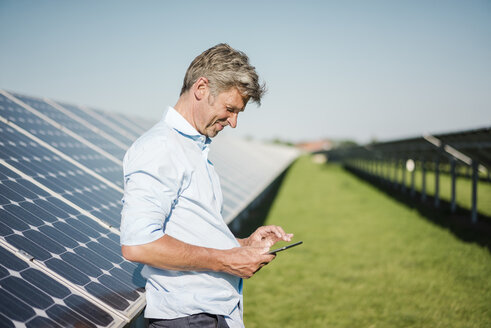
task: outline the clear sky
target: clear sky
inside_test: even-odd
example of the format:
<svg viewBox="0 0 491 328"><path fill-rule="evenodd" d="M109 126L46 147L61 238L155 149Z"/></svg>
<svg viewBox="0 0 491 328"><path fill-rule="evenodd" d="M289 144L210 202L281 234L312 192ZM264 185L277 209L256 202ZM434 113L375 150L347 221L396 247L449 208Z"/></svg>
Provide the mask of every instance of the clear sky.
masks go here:
<svg viewBox="0 0 491 328"><path fill-rule="evenodd" d="M418 136L425 132L436 133L491 126L491 0L327 1L125 1L0 0L0 88L149 118L157 121L168 105L175 105L185 71L195 55L222 41L247 53L269 90L260 109L251 104L239 117L238 128L226 133L263 139L279 138L290 141L314 140L321 138L350 138L361 142Z"/></svg>

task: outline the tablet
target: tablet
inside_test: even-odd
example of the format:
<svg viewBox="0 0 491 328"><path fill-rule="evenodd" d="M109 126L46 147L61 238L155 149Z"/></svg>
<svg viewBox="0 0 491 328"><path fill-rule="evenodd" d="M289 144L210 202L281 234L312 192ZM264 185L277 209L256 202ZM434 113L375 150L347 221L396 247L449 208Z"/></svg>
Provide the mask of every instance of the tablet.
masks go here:
<svg viewBox="0 0 491 328"><path fill-rule="evenodd" d="M268 254L275 254L279 252L283 251L292 247L299 245L303 243L303 241L301 241L291 244L285 246L268 252L270 253Z"/></svg>

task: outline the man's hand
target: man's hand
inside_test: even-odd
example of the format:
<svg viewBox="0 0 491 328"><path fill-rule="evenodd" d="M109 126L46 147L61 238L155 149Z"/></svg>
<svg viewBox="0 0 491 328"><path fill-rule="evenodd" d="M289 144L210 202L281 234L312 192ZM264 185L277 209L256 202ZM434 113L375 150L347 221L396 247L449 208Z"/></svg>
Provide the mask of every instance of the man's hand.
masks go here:
<svg viewBox="0 0 491 328"><path fill-rule="evenodd" d="M267 247L268 249L278 241L290 241L294 234L287 234L280 226L270 225L260 227L253 233L247 238L243 239L237 239L241 246Z"/></svg>
<svg viewBox="0 0 491 328"><path fill-rule="evenodd" d="M224 250L220 250L196 246L185 243L167 235L147 244L130 246L122 245L122 254L127 260L146 264L151 266L167 270L190 271L221 271L244 278L249 278L262 267L272 261L275 257L275 255L268 254L269 248L279 241L290 241L294 234L286 234L282 228L278 226L271 225L258 228L252 235L245 239L237 239L241 247Z"/></svg>
<svg viewBox="0 0 491 328"><path fill-rule="evenodd" d="M225 261L221 264L224 264L220 271L223 271L242 278L250 278L259 270L274 259L275 255L268 254L269 247L263 247L243 246L226 250Z"/></svg>

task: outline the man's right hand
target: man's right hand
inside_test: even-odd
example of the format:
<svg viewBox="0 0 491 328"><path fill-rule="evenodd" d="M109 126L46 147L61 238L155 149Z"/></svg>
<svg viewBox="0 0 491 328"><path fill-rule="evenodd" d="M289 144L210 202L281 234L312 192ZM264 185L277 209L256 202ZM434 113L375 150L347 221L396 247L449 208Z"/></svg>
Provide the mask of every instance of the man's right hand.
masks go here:
<svg viewBox="0 0 491 328"><path fill-rule="evenodd" d="M264 247L258 247L248 246L233 248L228 250L224 250L224 256L221 260L223 267L219 270L243 278L251 278L256 272L275 258L276 255L268 254L269 248L270 247L265 245Z"/></svg>

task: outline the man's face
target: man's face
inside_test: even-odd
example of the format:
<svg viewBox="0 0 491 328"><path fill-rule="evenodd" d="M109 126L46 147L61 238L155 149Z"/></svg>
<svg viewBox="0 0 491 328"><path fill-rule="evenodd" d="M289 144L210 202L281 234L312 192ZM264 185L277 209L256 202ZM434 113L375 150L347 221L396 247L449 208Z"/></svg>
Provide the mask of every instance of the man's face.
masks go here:
<svg viewBox="0 0 491 328"><path fill-rule="evenodd" d="M236 88L232 88L227 91L222 92L215 96L208 94L208 97L203 101L203 105L198 112L195 122L198 132L211 138L215 137L225 126L229 125L233 128L236 128L237 122L238 114L244 110L247 102L241 95Z"/></svg>

